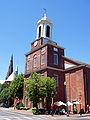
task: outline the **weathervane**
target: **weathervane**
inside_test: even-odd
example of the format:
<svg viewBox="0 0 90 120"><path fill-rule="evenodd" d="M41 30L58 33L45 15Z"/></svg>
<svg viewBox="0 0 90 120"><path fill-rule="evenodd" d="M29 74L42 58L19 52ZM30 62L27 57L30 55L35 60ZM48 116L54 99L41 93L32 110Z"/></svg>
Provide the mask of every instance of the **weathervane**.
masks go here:
<svg viewBox="0 0 90 120"><path fill-rule="evenodd" d="M44 8L43 7L44 13L45 15L47 10Z"/></svg>
<svg viewBox="0 0 90 120"><path fill-rule="evenodd" d="M44 16L46 16L46 14L47 10L44 8L43 7L44 12Z"/></svg>

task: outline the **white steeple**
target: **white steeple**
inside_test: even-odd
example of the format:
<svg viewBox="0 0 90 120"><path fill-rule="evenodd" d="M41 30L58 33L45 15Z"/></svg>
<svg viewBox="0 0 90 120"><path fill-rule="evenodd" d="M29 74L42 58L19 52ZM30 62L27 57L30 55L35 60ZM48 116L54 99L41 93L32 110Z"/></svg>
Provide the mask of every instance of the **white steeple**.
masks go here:
<svg viewBox="0 0 90 120"><path fill-rule="evenodd" d="M39 37L47 38L51 40L52 38L52 23L47 17L45 12L44 15L37 23L37 35L36 39L41 38Z"/></svg>

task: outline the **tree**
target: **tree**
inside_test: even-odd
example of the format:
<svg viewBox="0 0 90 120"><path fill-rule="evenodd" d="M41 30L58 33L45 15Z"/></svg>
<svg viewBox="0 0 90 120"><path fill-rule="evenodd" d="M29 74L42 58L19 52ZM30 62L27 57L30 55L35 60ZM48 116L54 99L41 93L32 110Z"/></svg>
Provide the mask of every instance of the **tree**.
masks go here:
<svg viewBox="0 0 90 120"><path fill-rule="evenodd" d="M35 73L31 74L31 75L26 82L26 86L27 96L31 99L29 100L33 101L33 107L36 107L37 109L38 98L40 97L39 94L39 84L38 83L40 79L40 75L36 74L38 73Z"/></svg>
<svg viewBox="0 0 90 120"><path fill-rule="evenodd" d="M1 91L0 96L0 102L3 102L4 103L9 100L10 96L9 97L10 92L9 94L9 88L5 88Z"/></svg>
<svg viewBox="0 0 90 120"><path fill-rule="evenodd" d="M18 97L20 99L24 98L23 97L23 90L24 78L23 74L18 74L20 75L16 75L13 81L11 82L10 87L10 93L11 97L15 98Z"/></svg>
<svg viewBox="0 0 90 120"><path fill-rule="evenodd" d="M42 100L42 101L45 99L43 98L47 96L50 100L52 90L54 93L56 89L56 83L54 79L53 78L41 76L40 74L34 73L32 74L31 75L26 81L26 88L27 96L31 99L29 100L33 101L33 107L37 107L37 102L38 104L40 97Z"/></svg>
<svg viewBox="0 0 90 120"><path fill-rule="evenodd" d="M10 84L3 83L5 84L0 84L0 102L6 103L6 101L8 101L10 97L10 96L9 88Z"/></svg>

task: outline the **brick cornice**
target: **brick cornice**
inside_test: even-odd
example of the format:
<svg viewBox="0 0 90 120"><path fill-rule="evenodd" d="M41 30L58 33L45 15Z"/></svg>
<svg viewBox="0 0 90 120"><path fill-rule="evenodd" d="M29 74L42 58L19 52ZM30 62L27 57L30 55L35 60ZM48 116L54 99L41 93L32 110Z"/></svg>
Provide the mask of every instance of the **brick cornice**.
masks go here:
<svg viewBox="0 0 90 120"><path fill-rule="evenodd" d="M46 42L45 44L38 46L40 47L35 48L29 52L25 54L26 56L34 52L35 52L40 49L47 45L51 45L58 48L63 49L64 49L64 48L57 45L51 44L53 43Z"/></svg>
<svg viewBox="0 0 90 120"><path fill-rule="evenodd" d="M64 70L52 67L48 66L46 67L44 67L38 70L33 70L33 72L38 72L43 71L47 69L53 70L61 72L65 71ZM25 78L26 76L29 77L31 73L31 72L26 73L28 74L24 74Z"/></svg>

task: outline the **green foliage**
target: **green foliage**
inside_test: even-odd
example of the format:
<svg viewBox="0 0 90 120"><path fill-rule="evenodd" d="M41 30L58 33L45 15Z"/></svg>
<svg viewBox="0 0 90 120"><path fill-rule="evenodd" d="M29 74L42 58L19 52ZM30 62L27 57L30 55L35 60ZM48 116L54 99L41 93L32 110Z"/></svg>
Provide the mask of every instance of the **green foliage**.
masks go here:
<svg viewBox="0 0 90 120"><path fill-rule="evenodd" d="M0 84L0 102L3 102L4 103L9 100L10 97L9 84L3 83L5 84Z"/></svg>
<svg viewBox="0 0 90 120"><path fill-rule="evenodd" d="M27 96L31 99L29 100L33 101L33 103L34 107L38 107L37 106L39 95L39 83L38 83L40 79L40 75L37 74L37 73L33 73L35 74L32 74L28 80L27 79L26 84Z"/></svg>
<svg viewBox="0 0 90 120"><path fill-rule="evenodd" d="M16 97L21 98L23 97L23 88L24 78L23 74L19 74L19 76L18 74L10 84L7 84L5 83L1 85L0 83L0 102L4 102L4 103L10 99L11 97L14 98Z"/></svg>
<svg viewBox="0 0 90 120"><path fill-rule="evenodd" d="M85 113L84 110L85 109L80 109L79 115L80 114L81 115Z"/></svg>
<svg viewBox="0 0 90 120"><path fill-rule="evenodd" d="M10 87L10 95L15 98L16 97L21 98L19 99L23 98L23 90L24 78L23 74L18 74L20 75L15 76L14 80L11 82Z"/></svg>
<svg viewBox="0 0 90 120"><path fill-rule="evenodd" d="M55 92L56 88L56 82L53 78L41 76L40 74L34 73L32 74L31 75L28 79L27 81L26 79L26 88L27 96L31 99L29 100L33 101L33 106L37 108L37 103L39 102L39 98L41 98L43 102L44 97L47 95L49 97L51 97L51 93L52 91Z"/></svg>
<svg viewBox="0 0 90 120"><path fill-rule="evenodd" d="M55 94L56 88L56 80L55 82L54 78L47 77L45 78L46 82L45 86L46 90L46 94L48 98L49 95L51 97L52 90Z"/></svg>
<svg viewBox="0 0 90 120"><path fill-rule="evenodd" d="M38 109L35 107L32 108L32 113L35 115L39 114Z"/></svg>
<svg viewBox="0 0 90 120"><path fill-rule="evenodd" d="M23 107L24 109L24 107L23 103L20 103L16 105L16 109L21 110Z"/></svg>
<svg viewBox="0 0 90 120"><path fill-rule="evenodd" d="M9 98L9 89L7 88L5 88L1 91L0 96L0 102L4 102L8 100Z"/></svg>

